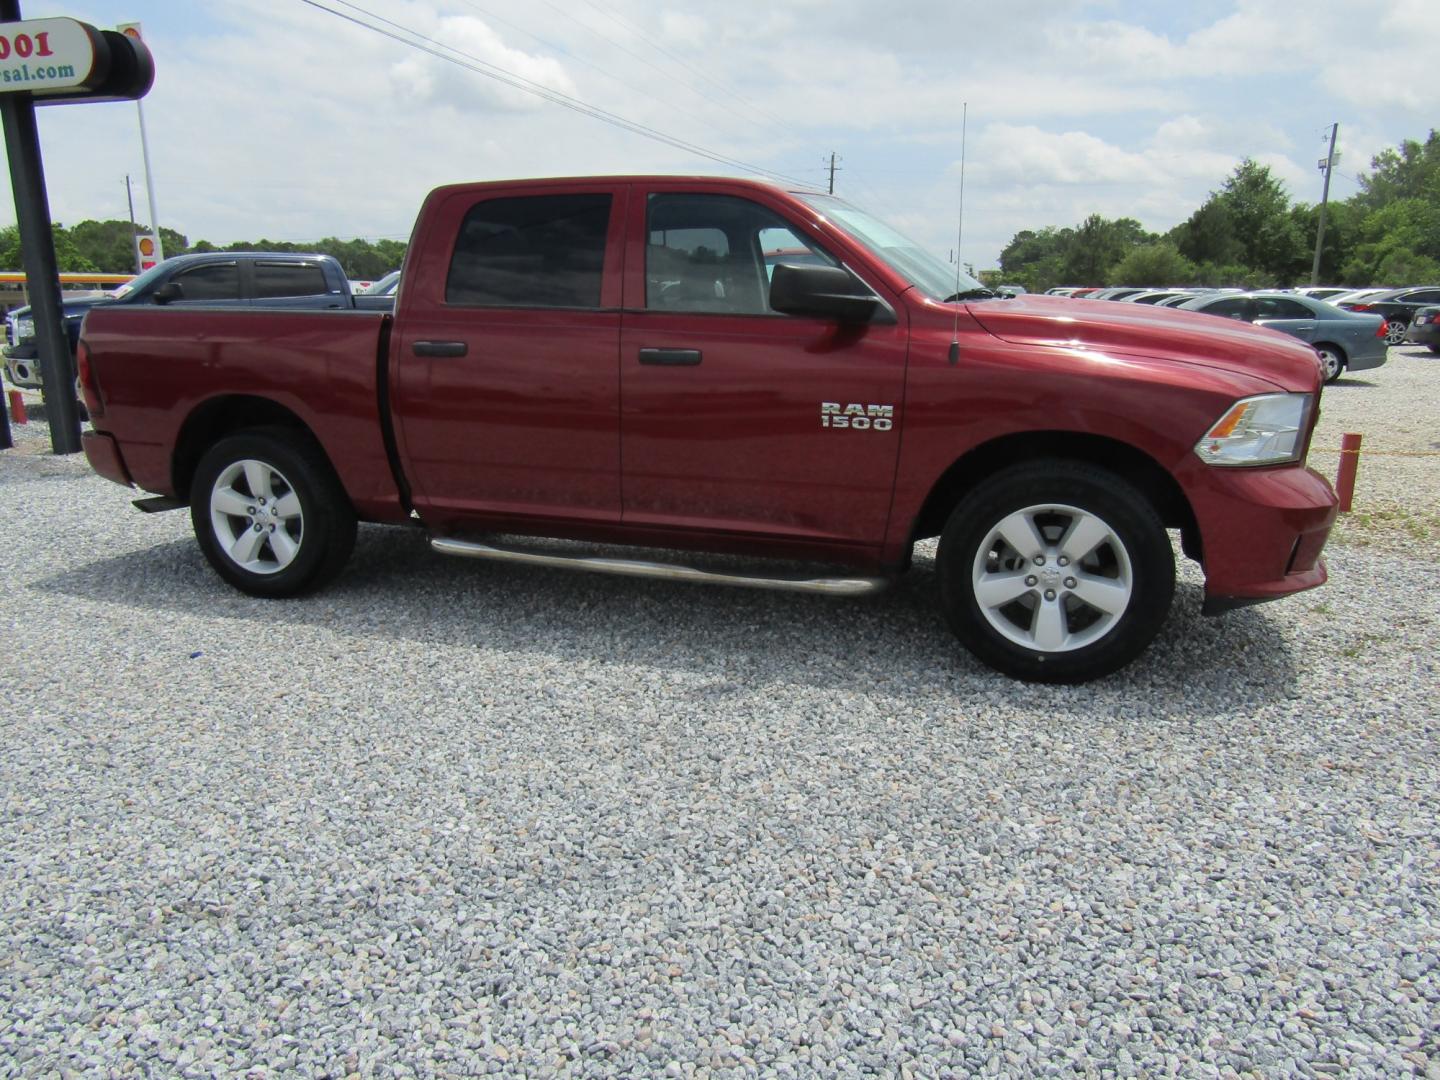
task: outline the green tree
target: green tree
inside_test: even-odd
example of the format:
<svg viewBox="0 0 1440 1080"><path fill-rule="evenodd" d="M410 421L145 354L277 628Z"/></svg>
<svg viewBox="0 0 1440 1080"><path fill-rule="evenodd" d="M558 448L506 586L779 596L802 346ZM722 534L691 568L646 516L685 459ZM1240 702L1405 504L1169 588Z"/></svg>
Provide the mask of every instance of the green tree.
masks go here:
<svg viewBox="0 0 1440 1080"><path fill-rule="evenodd" d="M58 269L62 272L103 272L101 267L81 252L69 231L61 223L52 223L52 232ZM23 255L18 226L10 226L0 230L0 261L6 269L24 270Z"/></svg>
<svg viewBox="0 0 1440 1080"><path fill-rule="evenodd" d="M1270 169L1246 158L1224 183L1218 197L1227 209L1235 238L1240 243L1243 264L1273 276L1275 284L1289 284L1298 261L1303 256L1304 242L1290 214L1290 200L1282 183L1271 175Z"/></svg>
<svg viewBox="0 0 1440 1080"><path fill-rule="evenodd" d="M1440 202L1440 135L1432 128L1423 144L1415 140L1404 140L1398 148L1388 148L1371 159L1371 174L1358 177L1362 190L1351 200L1359 207L1369 211L1382 209L1393 202L1404 199L1420 199L1433 203Z"/></svg>
<svg viewBox="0 0 1440 1080"><path fill-rule="evenodd" d="M1167 238L1173 242L1181 254L1196 264L1233 264L1240 261L1244 250L1235 233L1235 227L1227 204L1213 194L1183 223L1171 231Z"/></svg>
<svg viewBox="0 0 1440 1080"><path fill-rule="evenodd" d="M1153 239L1136 220L1128 218L1109 220L1098 214L1092 214L1074 231L1067 244L1062 264L1062 275L1071 281L1087 284L1098 284L1105 281L1113 267L1117 265L1132 248Z"/></svg>
<svg viewBox="0 0 1440 1080"><path fill-rule="evenodd" d="M1189 284L1195 282L1196 268L1169 240L1159 240L1131 249L1110 274L1109 283L1113 285L1153 285L1160 286Z"/></svg>

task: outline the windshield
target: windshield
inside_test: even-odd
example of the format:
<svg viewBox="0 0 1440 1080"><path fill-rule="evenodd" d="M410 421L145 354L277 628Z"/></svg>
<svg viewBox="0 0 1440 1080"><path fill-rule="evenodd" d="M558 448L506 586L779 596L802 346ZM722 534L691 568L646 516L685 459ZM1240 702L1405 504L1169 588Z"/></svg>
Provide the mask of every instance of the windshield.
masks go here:
<svg viewBox="0 0 1440 1080"><path fill-rule="evenodd" d="M925 294L938 300L974 293L978 296L993 295L981 283L962 271L946 264L877 218L833 196L799 193L799 198L857 239L890 267Z"/></svg>
<svg viewBox="0 0 1440 1080"><path fill-rule="evenodd" d="M168 271L164 263L159 263L130 281L120 286L108 294L112 299L119 299L138 289L146 287L158 277Z"/></svg>
<svg viewBox="0 0 1440 1080"><path fill-rule="evenodd" d="M397 270L388 273L363 291L364 295L392 295L397 291L401 272Z"/></svg>

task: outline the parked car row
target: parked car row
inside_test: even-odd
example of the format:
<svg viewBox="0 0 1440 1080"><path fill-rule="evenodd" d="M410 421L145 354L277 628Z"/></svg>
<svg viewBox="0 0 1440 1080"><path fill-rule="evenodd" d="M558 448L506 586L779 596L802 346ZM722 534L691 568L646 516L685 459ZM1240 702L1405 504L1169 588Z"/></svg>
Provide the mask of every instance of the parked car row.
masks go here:
<svg viewBox="0 0 1440 1080"><path fill-rule="evenodd" d="M1374 314L1382 317L1386 324L1386 339L1389 345L1397 345L1405 341L1408 328L1421 309L1430 306L1440 304L1440 286L1421 286L1379 291L1357 297L1352 294L1336 298L1336 305L1350 311Z"/></svg>
<svg viewBox="0 0 1440 1080"><path fill-rule="evenodd" d="M1387 354L1387 323L1382 317L1343 309L1325 301L1295 293L1258 292L1217 296L1202 295L1172 306L1179 308L1250 323L1286 333L1309 343L1320 357L1326 382L1333 382L1346 370L1356 371L1379 367L1384 364Z"/></svg>

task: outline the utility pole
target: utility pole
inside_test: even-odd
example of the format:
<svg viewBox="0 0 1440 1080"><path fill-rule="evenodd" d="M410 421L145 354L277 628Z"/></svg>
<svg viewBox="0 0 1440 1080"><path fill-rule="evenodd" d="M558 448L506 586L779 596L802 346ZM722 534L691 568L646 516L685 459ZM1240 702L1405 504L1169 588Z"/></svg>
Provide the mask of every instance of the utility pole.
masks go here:
<svg viewBox="0 0 1440 1080"><path fill-rule="evenodd" d="M1311 286L1319 285L1319 273L1323 239L1325 230L1329 186L1332 172L1336 162L1335 146L1338 134L1338 122L1332 123L1327 156L1319 164L1324 174L1324 180L1311 278Z"/></svg>
<svg viewBox="0 0 1440 1080"><path fill-rule="evenodd" d="M834 195L834 188L835 174L837 170L837 157L836 153L832 151L829 160L829 178L828 193Z"/></svg>
<svg viewBox="0 0 1440 1080"><path fill-rule="evenodd" d="M127 173L125 179L127 191L127 200L131 230L130 239L132 248L135 248L136 274L141 273L140 256L135 240L136 226L133 201L133 195L130 177Z"/></svg>

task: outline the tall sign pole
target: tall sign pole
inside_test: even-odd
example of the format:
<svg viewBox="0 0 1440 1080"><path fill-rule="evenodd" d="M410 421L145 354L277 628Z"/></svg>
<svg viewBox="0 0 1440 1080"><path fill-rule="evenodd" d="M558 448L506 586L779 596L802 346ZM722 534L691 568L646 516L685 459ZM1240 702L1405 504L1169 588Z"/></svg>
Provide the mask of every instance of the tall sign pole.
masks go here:
<svg viewBox="0 0 1440 1080"><path fill-rule="evenodd" d="M79 413L74 390L75 372L64 322L52 227L33 99L28 94L0 93L0 106L27 283L39 354L45 408L50 428L53 453L72 454L81 450ZM0 23L20 23L19 0L0 0Z"/></svg>
<svg viewBox="0 0 1440 1080"><path fill-rule="evenodd" d="M81 449L74 362L64 324L53 234L35 114L36 105L137 99L149 91L154 75L153 63L144 44L66 17L22 21L18 0L0 0L0 59L4 77L0 84L0 109L40 361L44 397L54 453L72 453Z"/></svg>
<svg viewBox="0 0 1440 1080"><path fill-rule="evenodd" d="M1331 176L1336 162L1335 146L1338 133L1338 121L1332 124L1327 157L1319 163L1324 175L1324 180L1317 232L1315 251L1312 265L1311 286L1319 285L1319 274L1323 240L1325 230L1329 188Z"/></svg>
<svg viewBox="0 0 1440 1080"><path fill-rule="evenodd" d="M163 243L161 235L149 147L142 101L137 98L136 103L142 149L142 156L145 172L148 203L155 248L155 262L164 261ZM120 24L117 28L121 33L137 41L141 41L141 23Z"/></svg>

